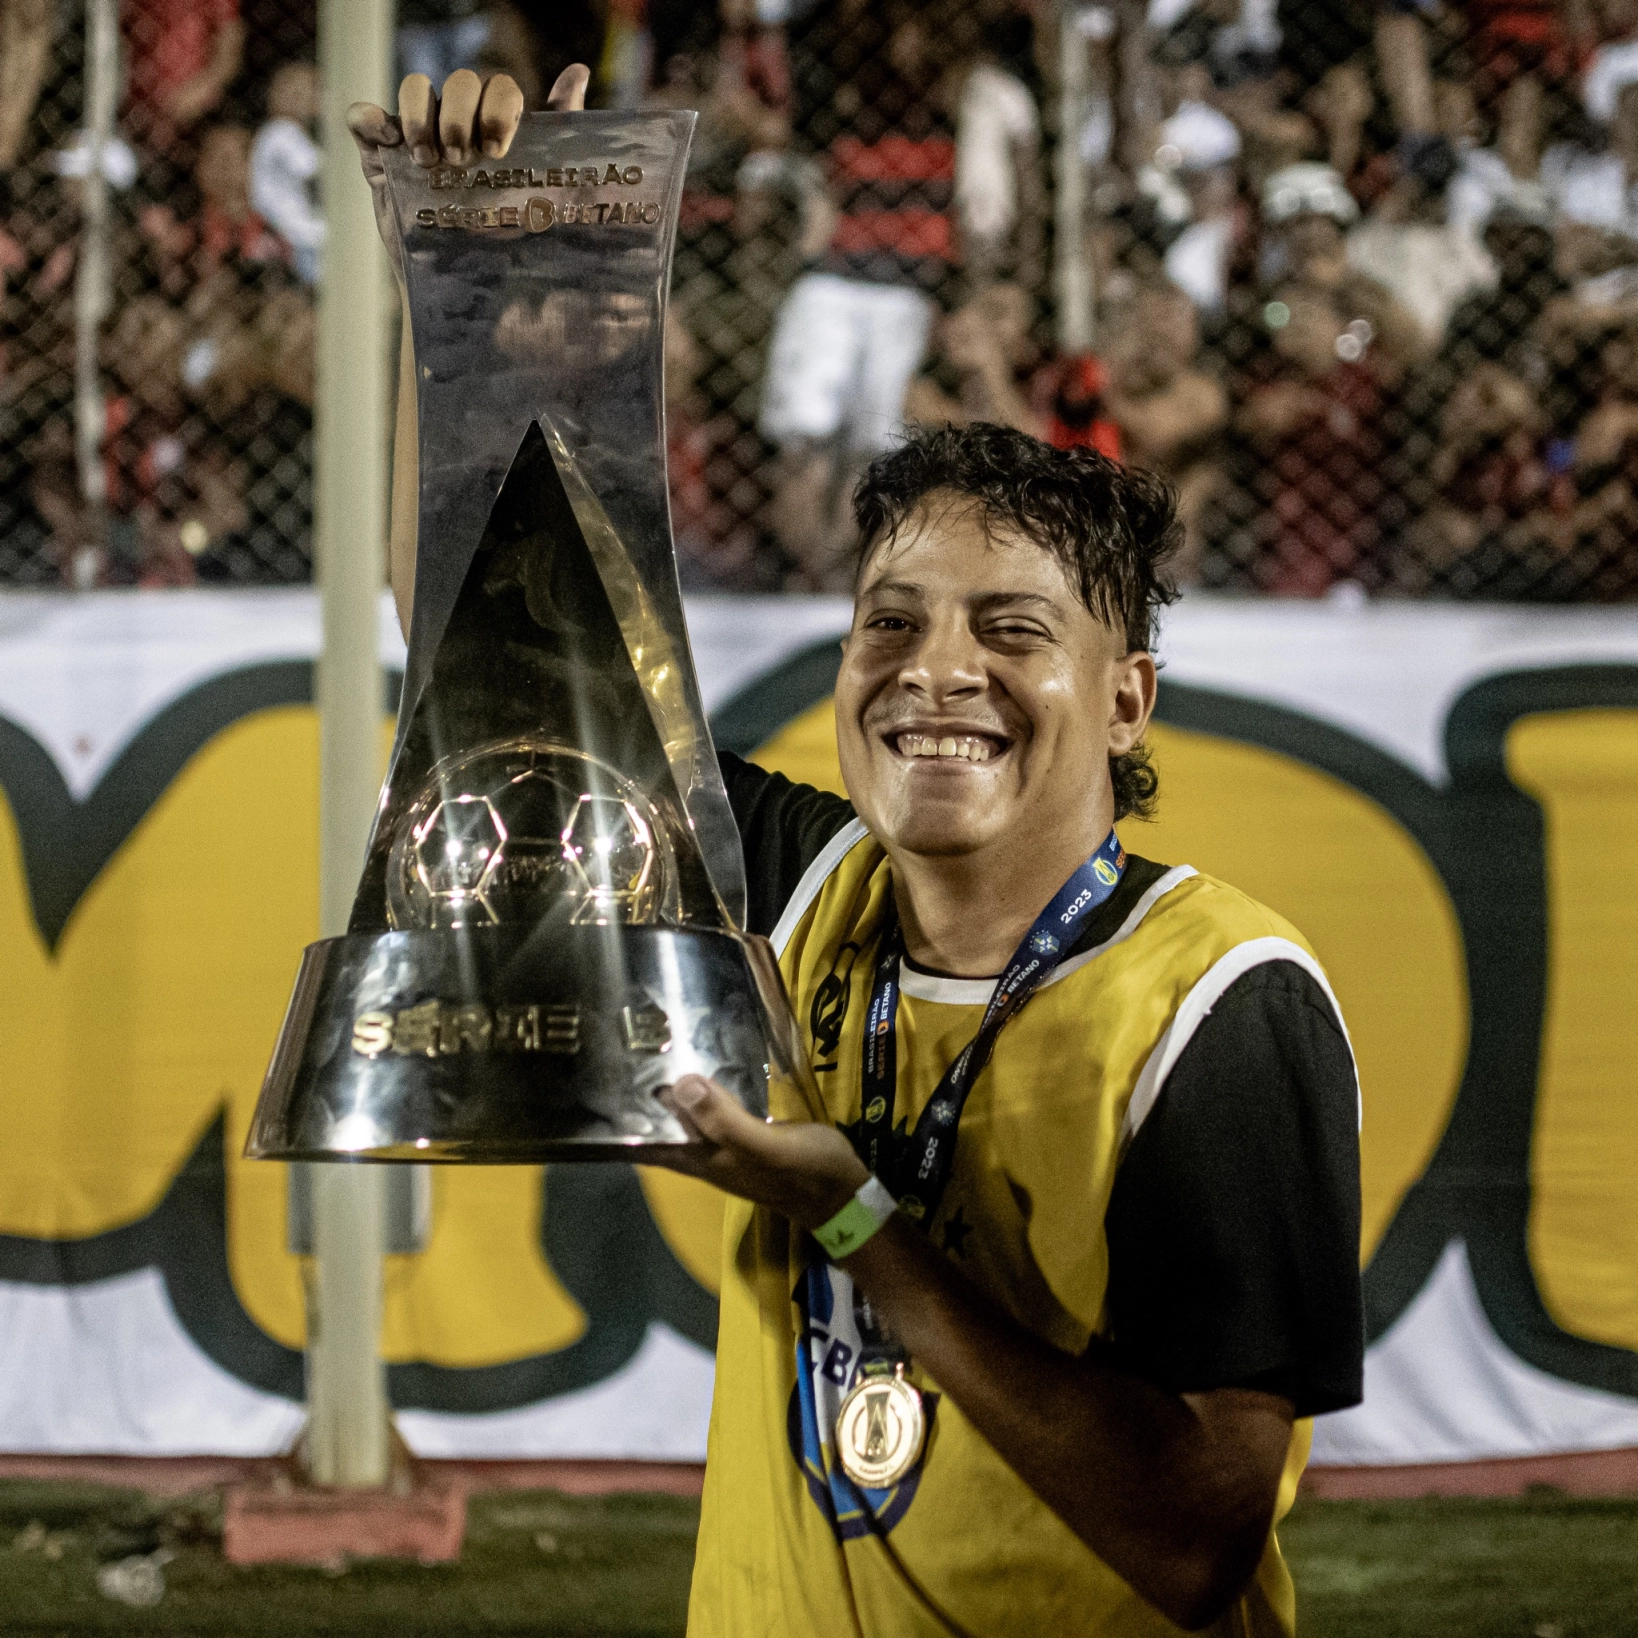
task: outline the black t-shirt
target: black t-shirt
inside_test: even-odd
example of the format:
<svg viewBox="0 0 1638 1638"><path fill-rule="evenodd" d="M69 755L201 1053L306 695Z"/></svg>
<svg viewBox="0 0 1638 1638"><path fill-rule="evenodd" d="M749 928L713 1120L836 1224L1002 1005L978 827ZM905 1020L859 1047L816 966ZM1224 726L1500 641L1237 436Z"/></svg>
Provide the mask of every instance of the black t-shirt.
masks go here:
<svg viewBox="0 0 1638 1638"><path fill-rule="evenodd" d="M1109 1252L1108 1333L1117 1359L1133 1372L1177 1393L1245 1386L1283 1395L1305 1417L1360 1402L1365 1328L1358 1259L1360 1208L1356 1081L1348 1045L1325 993L1307 971L1290 961L1257 966L1231 984L1189 1040L1119 1166L1105 1221ZM720 761L747 858L749 929L768 934L804 872L830 840L856 816L847 800L763 771L724 752ZM1131 855L1121 885L1093 917L1064 958L1108 939L1167 867Z"/></svg>

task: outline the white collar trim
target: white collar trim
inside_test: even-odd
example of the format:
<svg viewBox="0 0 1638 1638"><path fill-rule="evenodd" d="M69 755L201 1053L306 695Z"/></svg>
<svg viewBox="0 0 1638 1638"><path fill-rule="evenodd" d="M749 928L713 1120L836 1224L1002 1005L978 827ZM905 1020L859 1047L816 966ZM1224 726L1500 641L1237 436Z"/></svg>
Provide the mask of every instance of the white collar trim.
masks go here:
<svg viewBox="0 0 1638 1638"><path fill-rule="evenodd" d="M1161 897L1197 873L1194 867L1182 864L1167 871L1144 892L1115 933L1110 938L1062 963L1040 987L1044 989L1063 980L1109 949L1130 937ZM998 980L994 978L967 979L939 976L917 971L900 959L900 985L903 993L915 999L950 1005L987 1005Z"/></svg>
<svg viewBox="0 0 1638 1638"><path fill-rule="evenodd" d="M931 974L913 969L901 956L900 969L900 986L903 993L916 999L951 1005L987 1005L994 991L997 978L964 979Z"/></svg>
<svg viewBox="0 0 1638 1638"><path fill-rule="evenodd" d="M782 956L800 921L821 891L829 877L840 865L852 848L868 838L869 833L863 822L856 818L843 827L818 854L803 875L785 906L770 937L776 956Z"/></svg>

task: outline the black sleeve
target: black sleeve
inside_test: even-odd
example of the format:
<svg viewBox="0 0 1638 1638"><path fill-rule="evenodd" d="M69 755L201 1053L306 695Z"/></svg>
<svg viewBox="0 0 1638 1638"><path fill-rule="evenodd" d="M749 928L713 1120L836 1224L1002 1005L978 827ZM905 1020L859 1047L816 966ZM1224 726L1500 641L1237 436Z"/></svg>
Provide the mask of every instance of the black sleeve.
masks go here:
<svg viewBox="0 0 1638 1638"><path fill-rule="evenodd" d="M851 804L843 797L794 782L723 751L719 760L730 803L740 832L747 871L749 931L770 934L802 875L828 842L856 816Z"/></svg>
<svg viewBox="0 0 1638 1638"><path fill-rule="evenodd" d="M1361 1400L1364 1341L1359 1255L1361 1217L1356 1083L1347 1044L1327 998L1312 977L1292 962L1259 965L1231 985L1187 1044L1120 1165L1106 1219L1110 1266L1108 1297L1111 1341L1128 1368L1178 1393L1248 1386L1288 1397L1301 1417L1346 1407Z"/></svg>

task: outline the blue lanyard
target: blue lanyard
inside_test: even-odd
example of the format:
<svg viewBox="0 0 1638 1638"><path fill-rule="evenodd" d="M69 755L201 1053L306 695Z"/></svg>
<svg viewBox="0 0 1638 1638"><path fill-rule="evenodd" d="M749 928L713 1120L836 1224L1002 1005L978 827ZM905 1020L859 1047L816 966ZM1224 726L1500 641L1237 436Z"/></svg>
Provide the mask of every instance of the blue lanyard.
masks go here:
<svg viewBox="0 0 1638 1638"><path fill-rule="evenodd" d="M989 1060L1001 1030L1057 968L1063 950L1071 946L1081 927L1109 898L1122 880L1127 857L1113 830L1097 851L1072 875L1034 922L997 982L978 1031L950 1065L910 1134L895 1135L892 1122L896 1097L896 1021L904 940L891 894L877 954L862 1057L861 1158L895 1195L908 1215L929 1227L937 1211L952 1170L958 1125L971 1088Z"/></svg>

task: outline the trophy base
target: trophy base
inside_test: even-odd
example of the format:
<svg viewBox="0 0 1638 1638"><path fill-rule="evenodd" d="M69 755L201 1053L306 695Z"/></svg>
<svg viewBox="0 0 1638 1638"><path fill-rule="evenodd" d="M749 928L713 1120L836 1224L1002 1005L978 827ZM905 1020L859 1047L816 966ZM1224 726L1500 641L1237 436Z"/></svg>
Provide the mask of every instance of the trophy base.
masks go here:
<svg viewBox="0 0 1638 1638"><path fill-rule="evenodd" d="M755 1114L767 1114L769 1074L803 1073L790 1062L795 1029L770 945L757 935L691 928L553 924L531 928L497 927L346 935L308 946L246 1143L249 1159L445 1162L481 1164L642 1159L646 1153L690 1145L690 1135L657 1094L687 1073L710 1076Z"/></svg>

